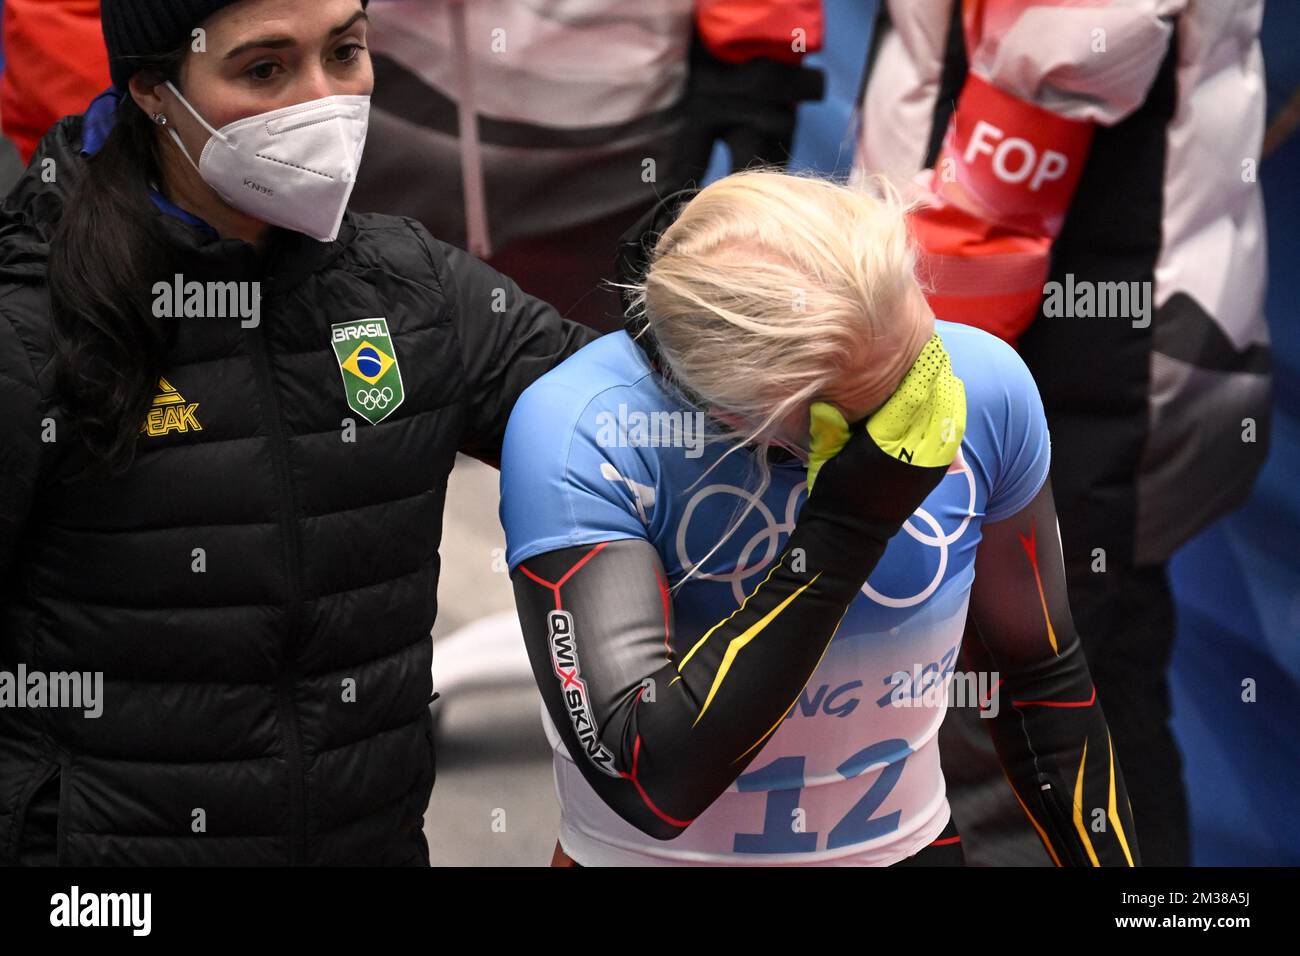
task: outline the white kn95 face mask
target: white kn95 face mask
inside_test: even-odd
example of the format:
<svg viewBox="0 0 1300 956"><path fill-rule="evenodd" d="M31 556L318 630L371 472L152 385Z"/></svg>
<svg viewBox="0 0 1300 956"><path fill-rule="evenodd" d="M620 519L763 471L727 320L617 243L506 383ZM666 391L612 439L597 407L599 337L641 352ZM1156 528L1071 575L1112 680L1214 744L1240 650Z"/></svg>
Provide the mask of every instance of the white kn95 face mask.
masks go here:
<svg viewBox="0 0 1300 956"><path fill-rule="evenodd" d="M217 130L206 122L169 80L166 85L212 135L196 163L173 128L167 131L202 177L229 205L259 220L305 234L324 243L335 240L355 181L367 135L370 97L362 95L334 95L239 119Z"/></svg>

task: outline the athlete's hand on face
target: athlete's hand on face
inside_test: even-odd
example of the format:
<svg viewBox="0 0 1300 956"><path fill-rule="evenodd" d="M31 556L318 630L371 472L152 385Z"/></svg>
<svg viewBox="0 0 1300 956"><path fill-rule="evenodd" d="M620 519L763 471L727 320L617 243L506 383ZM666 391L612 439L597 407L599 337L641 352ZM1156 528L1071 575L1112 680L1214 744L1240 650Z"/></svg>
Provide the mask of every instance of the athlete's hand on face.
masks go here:
<svg viewBox="0 0 1300 956"><path fill-rule="evenodd" d="M865 519L877 530L891 537L939 483L956 456L965 432L966 412L964 385L953 373L949 357L937 333L932 336L889 400L869 417L850 426L837 408L825 402L814 402L810 411L810 451L808 465L809 506L821 514Z"/></svg>

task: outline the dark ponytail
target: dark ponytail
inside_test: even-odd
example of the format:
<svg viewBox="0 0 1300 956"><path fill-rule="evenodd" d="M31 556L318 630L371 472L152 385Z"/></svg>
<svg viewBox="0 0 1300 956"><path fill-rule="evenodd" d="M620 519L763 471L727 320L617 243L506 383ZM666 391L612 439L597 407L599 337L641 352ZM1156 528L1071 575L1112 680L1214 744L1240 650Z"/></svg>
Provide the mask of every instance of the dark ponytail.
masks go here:
<svg viewBox="0 0 1300 956"><path fill-rule="evenodd" d="M73 188L50 243L48 282L56 357L56 389L78 435L100 467L115 475L124 472L134 460L138 433L150 407L175 326L153 316L150 293L154 277L171 274L172 253L158 224L157 211L149 196L150 183L161 183L161 165L156 126L127 92L118 103L116 122L99 151L89 158L80 181ZM150 58L139 66L163 80L175 80L186 51L182 49L164 56Z"/></svg>

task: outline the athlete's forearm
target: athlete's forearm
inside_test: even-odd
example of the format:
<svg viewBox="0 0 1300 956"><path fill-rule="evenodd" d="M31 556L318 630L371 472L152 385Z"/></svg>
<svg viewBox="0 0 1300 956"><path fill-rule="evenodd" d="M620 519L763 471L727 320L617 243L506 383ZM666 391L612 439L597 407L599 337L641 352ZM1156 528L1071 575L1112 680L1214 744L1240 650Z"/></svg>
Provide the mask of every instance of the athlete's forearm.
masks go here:
<svg viewBox="0 0 1300 956"><path fill-rule="evenodd" d="M1023 670L1000 674L998 715L988 721L990 733L1019 803L1057 866L1138 866L1140 861L1132 815L1122 774L1078 638L1072 633L1059 635L1060 653Z"/></svg>
<svg viewBox="0 0 1300 956"><path fill-rule="evenodd" d="M677 633L656 553L646 542L618 541L548 553L523 563L514 574L516 597L532 664L551 717L580 769L600 796L627 821L661 840L676 837L737 778L780 724L821 659L851 601L884 551L887 537L872 546L840 540L843 531L812 520L801 521L767 574L734 612L700 633Z"/></svg>
<svg viewBox="0 0 1300 956"><path fill-rule="evenodd" d="M967 642L968 657L999 673L997 716L987 721L1007 776L1023 809L1057 866L1139 865L1138 845L1122 773L1072 618L1051 487L1048 481L1026 507L1011 518L984 526L970 607L977 640Z"/></svg>

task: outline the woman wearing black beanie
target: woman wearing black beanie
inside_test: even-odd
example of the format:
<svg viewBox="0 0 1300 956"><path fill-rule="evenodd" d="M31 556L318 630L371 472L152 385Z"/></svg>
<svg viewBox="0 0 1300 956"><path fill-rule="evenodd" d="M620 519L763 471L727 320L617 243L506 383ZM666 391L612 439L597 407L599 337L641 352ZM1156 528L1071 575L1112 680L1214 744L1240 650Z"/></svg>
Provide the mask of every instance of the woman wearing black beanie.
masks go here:
<svg viewBox="0 0 1300 956"><path fill-rule="evenodd" d="M593 337L492 270L405 219L345 212L365 140L372 80L364 0L103 0L103 21L115 88L51 131L0 212L0 862L79 864L427 864L422 818L434 780L430 664L444 492L457 451L494 461L511 408L522 389Z"/></svg>

